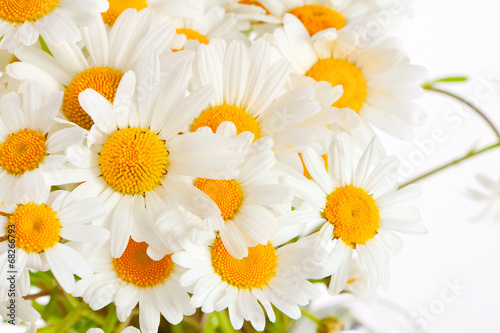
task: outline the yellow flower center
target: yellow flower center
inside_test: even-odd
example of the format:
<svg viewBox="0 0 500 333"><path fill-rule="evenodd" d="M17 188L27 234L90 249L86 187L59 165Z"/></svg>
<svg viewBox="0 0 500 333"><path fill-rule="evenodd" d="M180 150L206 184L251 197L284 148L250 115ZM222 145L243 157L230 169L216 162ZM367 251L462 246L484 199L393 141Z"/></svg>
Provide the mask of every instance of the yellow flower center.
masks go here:
<svg viewBox="0 0 500 333"><path fill-rule="evenodd" d="M336 59L331 58L320 60L310 68L306 75L317 81L324 81L328 82L333 86L342 85L344 91L342 97L336 102L332 106L339 108L349 108L357 112L358 112L365 102L367 94L367 87L365 79L362 72L354 65L343 59Z"/></svg>
<svg viewBox="0 0 500 333"><path fill-rule="evenodd" d="M210 127L213 131L215 133L220 124L225 121L230 121L236 126L237 134L247 131L249 131L254 134L254 141L260 138L260 129L258 124L254 117L253 117L242 108L232 105L223 104L219 106L213 107L203 112L194 122L192 126L192 132L196 131L198 128L206 126Z"/></svg>
<svg viewBox="0 0 500 333"><path fill-rule="evenodd" d="M105 67L94 67L85 70L77 75L67 87L64 94L63 105L63 112L70 121L88 130L91 128L94 123L90 116L86 113L80 105L78 98L80 93L89 88L94 90L113 103L120 81L123 75L120 71Z"/></svg>
<svg viewBox="0 0 500 333"><path fill-rule="evenodd" d="M0 164L9 174L20 175L27 171L35 170L43 160L45 156L45 148L46 138L43 134L31 129L25 129L13 134L9 134L7 140L0 143Z"/></svg>
<svg viewBox="0 0 500 333"><path fill-rule="evenodd" d="M362 189L348 184L347 186L338 188L331 194L327 198L327 202L324 211L324 215L327 220L334 225L334 236L341 239L346 244L354 247L358 244L362 244L371 239L376 235L379 228L379 223L380 217L379 210L373 197L369 195Z"/></svg>
<svg viewBox="0 0 500 333"><path fill-rule="evenodd" d="M270 13L265 6L260 3L259 1L251 0L239 0L238 3L241 4L248 5L252 5L260 7L265 10L267 15L271 14Z"/></svg>
<svg viewBox="0 0 500 333"><path fill-rule="evenodd" d="M216 203L220 210L222 218L226 220L233 218L236 212L242 203L243 193L240 185L235 180L218 180L202 178L197 178L194 185L206 194Z"/></svg>
<svg viewBox="0 0 500 333"><path fill-rule="evenodd" d="M182 34L186 35L187 39L190 40L196 40L201 44L209 44L209 42L206 36L194 30L186 28L180 28L175 30L177 34Z"/></svg>
<svg viewBox="0 0 500 333"><path fill-rule="evenodd" d="M2 0L0 3L0 18L11 23L23 24L25 22L34 22L49 14L58 7L59 0Z"/></svg>
<svg viewBox="0 0 500 333"><path fill-rule="evenodd" d="M126 128L117 131L105 142L100 153L100 163L102 174L107 183L115 189L123 194L138 194L142 195L158 186L167 173L168 156L169 154L164 141L160 140L157 135L147 129L137 128Z"/></svg>
<svg viewBox="0 0 500 333"><path fill-rule="evenodd" d="M229 254L225 248L220 238L218 238L212 247L212 264L215 271L223 281L240 289L248 289L259 288L267 284L275 274L277 263L277 257L275 249L270 242L266 245L260 244L254 247L248 248L248 256L240 260L236 259Z"/></svg>
<svg viewBox="0 0 500 333"><path fill-rule="evenodd" d="M298 18L303 24L311 36L320 31L330 28L334 28L338 30L344 27L346 23L345 18L341 14L334 10L328 7L320 5L313 4L311 5L307 5L295 8L289 12Z"/></svg>
<svg viewBox="0 0 500 333"><path fill-rule="evenodd" d="M148 244L144 242L139 243L130 238L127 246L124 252L119 258L113 259L113 265L116 272L121 279L138 287L144 288L147 287L153 287L164 282L169 276L172 273L174 264L171 259L171 255L167 255L157 261L150 258L147 253Z"/></svg>
<svg viewBox="0 0 500 333"><path fill-rule="evenodd" d="M104 22L110 26L113 26L115 22L120 15L123 11L129 8L133 8L139 11L143 9L148 7L147 0L109 0L109 9L105 12L101 14Z"/></svg>
<svg viewBox="0 0 500 333"><path fill-rule="evenodd" d="M40 253L54 246L61 239L60 235L61 224L59 218L57 218L56 213L51 207L44 204L38 205L33 202L23 205L19 205L9 218L9 223L7 226L7 234L15 237L15 246L31 253Z"/></svg>

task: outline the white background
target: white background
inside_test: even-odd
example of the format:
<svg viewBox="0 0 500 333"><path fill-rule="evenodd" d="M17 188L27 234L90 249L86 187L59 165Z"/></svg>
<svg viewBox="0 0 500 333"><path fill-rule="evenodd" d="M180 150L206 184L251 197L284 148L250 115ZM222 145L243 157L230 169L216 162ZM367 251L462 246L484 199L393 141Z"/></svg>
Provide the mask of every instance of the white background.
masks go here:
<svg viewBox="0 0 500 333"><path fill-rule="evenodd" d="M441 333L500 332L499 310L500 290L500 224L475 219L483 205L469 199L466 194L467 188L480 188L474 178L478 171L498 180L500 176L500 148L452 168L422 182L423 195L416 203L422 212L423 222L430 232L424 236L403 236L405 247L390 263L391 281L389 291L379 293L384 297L398 304L423 324L429 333ZM413 17L405 19L397 34L403 40L404 46L413 63L427 67L432 78L462 74L472 78L467 84L446 84L439 87L457 92L468 98L477 98L479 106L500 126L500 85L496 85L497 91L490 91L492 86L484 83L500 78L500 2L495 0L417 0L413 7ZM448 99L430 92L419 102L427 111L428 119L424 127L418 130L416 140L410 144L384 137L388 152L400 156L403 161L409 161L412 155L411 173L406 169L403 174L411 178L460 156L470 150L494 143L495 138L484 123L472 113L458 114L466 109ZM428 141L436 130L443 131L445 141L431 145ZM24 332L24 328L3 327L0 323L1 332ZM454 292L447 286L457 282L465 289ZM385 333L407 333L396 329ZM423 160L415 160L416 155L425 156ZM422 315L422 309L427 309L429 316ZM445 117L455 116L454 121Z"/></svg>

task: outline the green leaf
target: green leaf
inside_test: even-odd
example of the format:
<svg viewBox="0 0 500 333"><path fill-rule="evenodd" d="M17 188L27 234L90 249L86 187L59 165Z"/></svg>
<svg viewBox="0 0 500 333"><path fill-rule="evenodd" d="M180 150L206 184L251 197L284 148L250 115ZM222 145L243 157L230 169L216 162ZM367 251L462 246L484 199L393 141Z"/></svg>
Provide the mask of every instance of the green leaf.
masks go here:
<svg viewBox="0 0 500 333"><path fill-rule="evenodd" d="M469 80L465 77L460 77L461 76L457 77L451 77L443 78L433 81L434 83L439 82L463 82Z"/></svg>
<svg viewBox="0 0 500 333"><path fill-rule="evenodd" d="M84 310L88 308L87 304L86 304L82 302L67 315L64 319L59 322L55 328L56 333L57 332L68 332L70 331L70 327L80 320L81 316L81 314Z"/></svg>
<svg viewBox="0 0 500 333"><path fill-rule="evenodd" d="M52 55L52 54L46 43L41 35L39 37L39 41L41 45L42 50L51 55Z"/></svg>

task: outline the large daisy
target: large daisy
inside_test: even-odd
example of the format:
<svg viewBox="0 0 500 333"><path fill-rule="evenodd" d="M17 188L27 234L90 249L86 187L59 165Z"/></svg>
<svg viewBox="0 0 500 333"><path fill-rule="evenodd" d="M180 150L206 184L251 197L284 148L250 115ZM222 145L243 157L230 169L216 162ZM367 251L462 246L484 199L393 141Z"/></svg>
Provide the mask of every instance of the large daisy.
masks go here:
<svg viewBox="0 0 500 333"><path fill-rule="evenodd" d="M107 29L101 17L95 17L92 27L83 29L83 50L75 43L63 43L56 47L49 46L52 56L35 47L25 48L16 54L21 61L8 66L7 71L13 77L20 80L33 79L43 84L43 89L47 91L64 91L64 97L61 116L85 129L90 129L93 123L92 119L82 108L77 98L81 92L89 88L95 90L107 98L110 102L114 101L119 83L123 75L126 71L134 69L135 65L152 50L161 55L171 54L171 47L179 48L183 42L176 44L175 28L167 22L156 17L152 11L148 9L143 10L138 13L133 9L129 9L122 14L111 29ZM168 65L175 66L175 57L164 60Z"/></svg>
<svg viewBox="0 0 500 333"><path fill-rule="evenodd" d="M261 39L255 41L249 48L242 41L234 41L228 46L223 39L215 39L208 45L200 45L197 51L197 56L194 66L194 76L190 83L190 90L196 89L204 85L212 83L215 89L215 94L201 114L192 121L191 130L195 131L201 127L208 126L215 132L222 121L229 121L235 124L238 134L248 131L254 134L254 141L264 136L270 136L274 141L273 151L300 149L307 146L314 140L315 136L313 132L300 126L313 116L321 112L321 106L315 98L315 88L306 86L287 91L286 85L289 80L290 68L290 63L286 59L272 60L272 47L265 41Z"/></svg>
<svg viewBox="0 0 500 333"><path fill-rule="evenodd" d="M237 136L236 128L232 122L223 122L217 129L217 134L238 139L242 143L235 149L245 155L245 161L239 166L230 166L240 169L239 176L234 179L225 180L208 178L198 178L194 180L194 186L201 190L213 200L219 209L218 215L202 221L172 223L172 218L170 214L163 217L156 222L156 227L168 235L174 230L199 228L218 232L225 247L231 255L238 259L248 256L248 247L260 244L267 244L278 225L277 219L269 209L271 205L291 203L292 193L285 187L278 184L278 176L271 170L275 162L275 156L271 150L273 143L267 136L252 143L255 136L249 132L244 132ZM198 133L211 132L209 127L198 128ZM177 235L176 231L171 235Z"/></svg>
<svg viewBox="0 0 500 333"><path fill-rule="evenodd" d="M312 278L311 272L317 271L316 257L310 247L302 246L301 242L280 246L297 235L295 229L289 225L284 228L278 228L269 242L248 248L248 256L242 259L236 259L228 252L220 238L213 236L204 243L194 244L184 243L186 251L175 252L172 257L175 263L189 269L186 273L182 275L180 281L183 286L194 286L191 304L206 313L228 309L230 320L234 329L238 330L242 327L244 320L250 321L254 328L260 332L264 329L266 321L264 309L271 323L276 320L272 304L281 312L293 319L298 319L301 315L300 307L308 304L310 300L320 296L320 290L306 279Z"/></svg>
<svg viewBox="0 0 500 333"><path fill-rule="evenodd" d="M62 93L57 92L46 98L41 95L39 86L32 82L27 82L23 87L21 96L15 92L11 92L0 98L0 201L8 201L20 199L20 195L26 192L30 192L31 188L50 187L51 183L46 181L44 175L48 172L60 169L66 162L65 150L72 145L83 142L85 132L80 128L72 127L52 129L63 98Z"/></svg>
<svg viewBox="0 0 500 333"><path fill-rule="evenodd" d="M130 238L126 249L120 257L112 258L107 245L87 260L96 273L93 278L79 281L73 295L81 297L95 312L113 302L115 302L118 319L124 322L139 302L139 320L141 332L152 333L157 332L160 321L160 313L166 320L175 325L182 321L184 315L191 315L196 311L190 304L190 299L186 290L180 285L179 280L185 269L173 263L171 254L165 255L158 260L151 259L146 252L148 245L144 242L137 242Z"/></svg>
<svg viewBox="0 0 500 333"><path fill-rule="evenodd" d="M40 36L50 45L57 45L64 41L71 42L78 42L82 36L77 26L88 26L92 24L94 14L103 12L107 10L109 6L107 1L103 0L11 0L4 0L0 7L0 37L3 37L0 43L0 49L7 49L12 53L18 52L25 44L27 46L35 44Z"/></svg>
<svg viewBox="0 0 500 333"><path fill-rule="evenodd" d="M344 91L342 96L333 106L340 108L349 108L357 112L364 121L390 134L402 139L409 140L413 135L412 127L420 124L423 118L423 111L412 101L422 95L422 89L417 83L423 78L426 72L423 68L409 64L409 60L404 54L398 41L394 39L380 39L363 48L359 48L356 39L350 34L338 33L333 29L326 30L311 38L302 24L295 16L288 14L284 16L284 27L274 30L274 42L284 56L292 62L294 72L304 76L304 80L327 81L333 86L342 85Z"/></svg>
<svg viewBox="0 0 500 333"><path fill-rule="evenodd" d="M204 210L198 206L200 202L210 201L206 194L184 180L183 176L227 178L235 178L237 171L223 175L216 175L225 165L242 162L241 154L225 149L239 144L238 140L227 138L210 133L189 133L183 134L195 115L207 104L213 93L212 87L204 87L186 97L186 90L190 74L192 57L185 56L167 76L166 80L160 80L159 59L153 53L140 64L136 74L130 70L122 78L113 104L97 92L89 89L80 94L80 104L95 123L86 139L89 147L75 146L68 151L68 156L74 167L52 176L62 182L85 182L73 190L83 197L98 196L102 198L109 213L104 225L111 230L111 254L118 258L123 252L134 229L144 232L149 243L157 237L145 217L152 198L159 197L163 200L176 202L189 211L202 217L212 216L218 210L214 203Z"/></svg>
<svg viewBox="0 0 500 333"><path fill-rule="evenodd" d="M418 209L407 204L420 192L412 185L397 191L396 174L399 163L396 158L390 157L374 162L374 139L357 163L354 161L352 144L345 135L330 145L327 157L328 164L327 169L321 156L312 149L306 150L303 155L304 162L313 180L288 177L284 178L285 184L292 188L295 194L309 205L300 208L305 219L313 221L320 221L320 231L316 233L316 244L318 248L333 249L325 258L323 264L329 274L333 274L329 288L334 294L343 290L347 282L350 265L354 254L358 256L368 275L369 284L372 289L381 284L386 289L389 281L389 274L387 264L391 251L394 255L402 246L402 241L393 231L419 234L425 232L425 228L418 222L420 218Z"/></svg>
<svg viewBox="0 0 500 333"><path fill-rule="evenodd" d="M92 243L101 242L109 239L109 230L88 224L104 216L101 200L95 198L81 199L66 191L57 191L49 193L48 189L41 187L32 187L28 195L24 196L22 200L14 202L8 202L0 208L0 235L8 239L0 244L0 265L2 281L6 280L7 272L12 270L12 264L8 259L11 252L10 244L15 244L15 270L22 273L25 268L45 271L50 269L62 288L67 292L72 292L75 285L74 273L82 278L89 278L94 274L84 259L72 246L72 242L81 243Z"/></svg>

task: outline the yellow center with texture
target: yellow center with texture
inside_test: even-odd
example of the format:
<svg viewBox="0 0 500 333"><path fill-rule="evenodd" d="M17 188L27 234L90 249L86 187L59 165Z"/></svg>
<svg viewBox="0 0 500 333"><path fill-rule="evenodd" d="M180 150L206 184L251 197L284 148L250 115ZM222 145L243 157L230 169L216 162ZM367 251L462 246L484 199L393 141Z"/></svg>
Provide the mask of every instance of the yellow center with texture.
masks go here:
<svg viewBox="0 0 500 333"><path fill-rule="evenodd" d="M9 216L9 222L7 226L7 235L14 235L8 231L14 229L15 243L16 247L20 248L30 253L40 253L54 246L61 239L60 235L61 224L59 219L51 207L44 204L37 205L36 203L32 202L23 205L19 205L17 209Z"/></svg>
<svg viewBox="0 0 500 333"><path fill-rule="evenodd" d="M198 178L194 185L210 197L217 205L221 211L221 215L224 220L233 218L241 204L243 195L241 187L235 180L221 180Z"/></svg>
<svg viewBox="0 0 500 333"><path fill-rule="evenodd" d="M334 10L328 7L320 5L313 4L307 5L295 8L289 12L297 17L303 24L311 36L320 31L330 28L334 28L338 30L344 27L346 23L345 18L341 14Z"/></svg>
<svg viewBox="0 0 500 333"><path fill-rule="evenodd" d="M135 194L142 195L158 186L167 173L168 156L169 154L164 141L160 140L157 135L147 129L137 128L127 128L116 131L104 144L100 154L100 166L104 180L117 191L123 194Z"/></svg>
<svg viewBox="0 0 500 333"><path fill-rule="evenodd" d="M248 289L259 288L268 284L268 283L275 274L277 263L277 255L275 249L270 242L266 245L260 244L254 247L248 248L248 256L240 260L236 259L229 254L225 248L220 238L216 239L211 251L212 259L212 263L214 270L221 278L225 282L240 289Z"/></svg>
<svg viewBox="0 0 500 333"><path fill-rule="evenodd" d="M157 261L150 258L147 253L148 244L144 242L139 243L130 238L127 246L124 252L119 258L113 259L113 265L116 272L121 279L126 282L142 288L155 286L164 282L169 276L172 273L174 264L171 259L171 255L167 255L161 259Z"/></svg>
<svg viewBox="0 0 500 333"><path fill-rule="evenodd" d="M331 58L327 59L321 59L305 74L317 81L324 81L328 82L333 86L342 85L344 91L342 97L336 102L332 106L339 108L349 108L357 112L361 109L366 99L367 93L367 88L366 81L361 71L354 65L343 59L338 59Z"/></svg>
<svg viewBox="0 0 500 333"><path fill-rule="evenodd" d="M347 245L355 247L358 244L362 244L371 239L377 234L379 228L380 214L374 198L363 190L352 185L338 188L331 194L327 198L327 202L324 211L324 216L330 223L334 225L334 234L335 238L340 238Z"/></svg>
<svg viewBox="0 0 500 333"><path fill-rule="evenodd" d="M259 126L254 117L253 117L243 109L233 105L224 104L219 106L213 107L205 111L196 119L192 125L192 132L196 131L198 128L206 126L210 127L215 134L215 132L220 124L225 121L231 121L236 127L238 136L241 132L249 131L254 134L254 141L260 138L261 134Z"/></svg>
<svg viewBox="0 0 500 333"><path fill-rule="evenodd" d="M43 160L46 155L45 150L46 136L34 130L26 129L13 134L9 134L7 140L0 143L0 166L4 168L9 174L17 175L21 175L27 171L35 170Z"/></svg>
<svg viewBox="0 0 500 333"><path fill-rule="evenodd" d="M0 3L0 18L11 23L22 24L25 22L34 22L46 16L59 6L59 0L2 0Z"/></svg>
<svg viewBox="0 0 500 333"><path fill-rule="evenodd" d="M118 87L123 74L117 70L105 67L94 67L85 70L77 75L66 88L63 101L63 112L70 121L88 130L91 128L94 123L90 116L84 111L79 102L79 94L87 89L92 89L99 93L113 104Z"/></svg>
<svg viewBox="0 0 500 333"><path fill-rule="evenodd" d="M132 8L138 11L148 7L147 0L109 0L109 9L105 12L101 14L104 22L105 23L111 26L113 26L115 22L122 12L127 9Z"/></svg>

